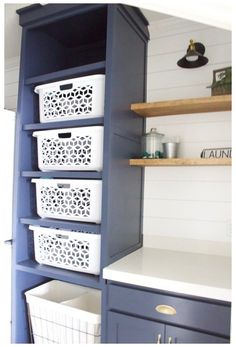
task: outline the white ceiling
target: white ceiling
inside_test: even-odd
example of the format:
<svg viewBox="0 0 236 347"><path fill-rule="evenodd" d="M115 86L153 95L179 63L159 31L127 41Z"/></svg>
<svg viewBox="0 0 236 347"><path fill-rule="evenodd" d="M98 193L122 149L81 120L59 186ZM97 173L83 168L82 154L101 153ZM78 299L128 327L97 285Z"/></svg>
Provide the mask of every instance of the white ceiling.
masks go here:
<svg viewBox="0 0 236 347"><path fill-rule="evenodd" d="M19 56L20 52L21 30L21 28L18 23L20 17L16 13L16 9L30 5L30 3L18 4L13 4L7 3L9 4L5 4L5 59L9 59L14 57ZM164 14L152 11L146 10L142 10L149 22L156 20L166 19L168 16Z"/></svg>

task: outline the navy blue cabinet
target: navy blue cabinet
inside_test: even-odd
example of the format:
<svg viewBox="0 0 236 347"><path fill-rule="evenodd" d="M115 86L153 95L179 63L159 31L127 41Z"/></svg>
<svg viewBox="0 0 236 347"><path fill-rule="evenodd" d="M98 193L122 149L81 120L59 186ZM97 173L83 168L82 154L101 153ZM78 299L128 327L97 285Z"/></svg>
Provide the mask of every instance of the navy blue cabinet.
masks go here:
<svg viewBox="0 0 236 347"><path fill-rule="evenodd" d="M107 321L108 329L107 342L112 343L229 343L230 339L230 313L231 315L230 303L194 297L188 297L183 295L137 287L129 287L125 285L110 283L107 290L107 298L108 304Z"/></svg>
<svg viewBox="0 0 236 347"><path fill-rule="evenodd" d="M189 329L185 329L177 327L171 326L166 325L165 342L168 343L179 343L177 344L186 343L204 343L202 344L209 343L229 343L229 339L221 337L215 335L207 334L202 332L194 331Z"/></svg>
<svg viewBox="0 0 236 347"><path fill-rule="evenodd" d="M130 316L114 312L108 312L108 342L111 343L160 343L164 342L165 327L164 324L159 323L150 321L143 319Z"/></svg>
<svg viewBox="0 0 236 347"><path fill-rule="evenodd" d="M171 326L161 323L155 322L140 318L114 312L108 312L108 342L112 343L184 343L194 344L195 343L229 343L229 339L188 329Z"/></svg>
<svg viewBox="0 0 236 347"><path fill-rule="evenodd" d="M142 172L140 168L130 168L129 159L140 154L140 138L143 131L144 121L130 110L130 103L145 101L146 85L146 66L147 44L149 37L146 19L138 9L127 6L112 4L48 4L44 5L34 5L18 10L22 32L20 72L16 127L13 238L13 282L12 343L26 343L30 341L24 292L31 288L51 279L57 279L104 290L106 284L101 275L94 275L71 271L38 264L34 259L33 238L32 233L28 228L29 224L58 228L78 230L82 227L86 232L101 234L101 269L107 265L142 246L141 213ZM32 136L33 130L38 130L86 126L104 125L104 139L103 172L82 172L52 171L48 173L42 172L38 169L36 140ZM37 217L35 188L31 181L31 177L42 178L98 179L103 181L102 202L102 220L100 224L84 223L72 221L46 219ZM57 122L39 123L39 100L34 91L35 86L56 81L85 76L94 74L105 74L105 102L104 117ZM102 339L104 342L105 330L103 311L102 316Z"/></svg>

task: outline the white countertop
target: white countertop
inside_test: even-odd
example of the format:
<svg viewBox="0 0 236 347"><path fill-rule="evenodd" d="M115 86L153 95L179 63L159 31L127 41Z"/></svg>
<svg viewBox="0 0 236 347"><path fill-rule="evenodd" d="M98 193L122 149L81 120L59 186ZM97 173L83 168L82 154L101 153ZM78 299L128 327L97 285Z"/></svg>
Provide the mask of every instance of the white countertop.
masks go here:
<svg viewBox="0 0 236 347"><path fill-rule="evenodd" d="M227 301L231 301L231 258L227 257L213 255L197 254L169 250L149 248L142 248L134 252L103 269L103 277L106 279L124 283L184 294L197 296L219 300Z"/></svg>

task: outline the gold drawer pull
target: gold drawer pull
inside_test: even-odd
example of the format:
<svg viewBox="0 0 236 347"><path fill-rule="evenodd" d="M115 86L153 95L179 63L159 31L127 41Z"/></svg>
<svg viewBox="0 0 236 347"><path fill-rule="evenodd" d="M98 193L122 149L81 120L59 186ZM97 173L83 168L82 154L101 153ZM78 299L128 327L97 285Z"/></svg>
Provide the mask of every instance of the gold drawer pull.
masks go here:
<svg viewBox="0 0 236 347"><path fill-rule="evenodd" d="M174 307L166 305L159 305L157 306L156 306L155 310L160 313L168 315L175 315L177 312Z"/></svg>

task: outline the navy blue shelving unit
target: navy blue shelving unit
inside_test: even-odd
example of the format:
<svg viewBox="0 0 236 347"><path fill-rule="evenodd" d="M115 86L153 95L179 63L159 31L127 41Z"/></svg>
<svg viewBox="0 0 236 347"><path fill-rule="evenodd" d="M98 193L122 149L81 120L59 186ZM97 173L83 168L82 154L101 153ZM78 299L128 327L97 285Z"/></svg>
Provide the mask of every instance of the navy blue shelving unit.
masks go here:
<svg viewBox="0 0 236 347"><path fill-rule="evenodd" d="M130 111L130 104L145 101L147 44L149 37L146 20L138 9L127 6L112 4L49 4L44 6L34 5L18 10L22 34L19 92L17 111L15 163L13 234L13 298L12 321L12 343L28 343L30 340L24 292L51 279L57 279L103 290L106 284L102 277L102 268L142 246L141 214L142 206L141 196L142 192L142 169L129 167L129 159L137 156L140 152L140 138L144 128L144 120ZM41 172L38 167L36 139L32 137L32 131L39 130L86 126L104 125L104 141L103 172L77 172L63 171ZM86 223L53 219L43 219L37 216L35 186L30 180L35 177L43 178L98 179L103 181L102 204L102 219L101 224ZM38 85L88 75L105 73L105 104L104 117L90 119L45 123L39 123L39 100L33 89ZM33 235L28 228L29 224L49 227L78 230L82 229L92 233L101 234L101 272L99 276L66 270L39 264L34 260ZM102 295L102 342L106 342L105 296Z"/></svg>
<svg viewBox="0 0 236 347"><path fill-rule="evenodd" d="M22 171L21 175L23 176L21 177L38 178L75 178L80 179L102 179L102 172L92 172L94 171L88 172L84 172L56 171L47 172L37 171Z"/></svg>
<svg viewBox="0 0 236 347"><path fill-rule="evenodd" d="M31 217L20 218L20 223L27 225L39 225L43 227L48 227L52 226L56 228L68 229L68 230L72 229L80 230L80 229L91 233L100 234L101 230L101 226L100 224L90 223L77 222L65 220L52 219L46 218L42 218L33 216Z"/></svg>
<svg viewBox="0 0 236 347"><path fill-rule="evenodd" d="M98 73L105 72L105 61L103 61L96 63L92 63L90 64L72 68L70 68L55 72L28 78L25 80L25 84L28 85L50 83L55 81L60 80L71 78L73 78L79 75L81 76L85 76L89 74L94 74Z"/></svg>
<svg viewBox="0 0 236 347"><path fill-rule="evenodd" d="M24 124L23 126L23 130L33 131L40 130L54 129L71 127L86 126L103 125L104 123L104 118L102 117L96 117L98 118L91 119L75 120L59 122L45 123L38 123Z"/></svg>

